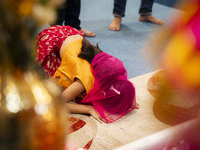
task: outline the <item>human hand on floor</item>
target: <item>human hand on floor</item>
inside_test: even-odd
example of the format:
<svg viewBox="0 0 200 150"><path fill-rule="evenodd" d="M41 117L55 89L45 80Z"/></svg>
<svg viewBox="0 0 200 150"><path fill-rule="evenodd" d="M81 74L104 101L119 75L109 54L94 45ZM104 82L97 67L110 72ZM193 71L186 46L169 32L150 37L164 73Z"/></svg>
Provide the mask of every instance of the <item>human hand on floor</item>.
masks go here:
<svg viewBox="0 0 200 150"><path fill-rule="evenodd" d="M106 122L105 120L101 118L100 114L95 110L97 109L94 109L94 106L90 111L90 115L95 119L101 123L103 122L107 123Z"/></svg>
<svg viewBox="0 0 200 150"><path fill-rule="evenodd" d="M140 106L137 102L136 104L136 109L139 109L140 107Z"/></svg>

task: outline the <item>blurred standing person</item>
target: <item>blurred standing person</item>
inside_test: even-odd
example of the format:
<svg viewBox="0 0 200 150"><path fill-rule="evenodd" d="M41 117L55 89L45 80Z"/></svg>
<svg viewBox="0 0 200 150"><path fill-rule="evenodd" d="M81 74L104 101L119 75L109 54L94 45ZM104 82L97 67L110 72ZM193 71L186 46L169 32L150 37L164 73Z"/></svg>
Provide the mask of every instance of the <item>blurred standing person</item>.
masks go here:
<svg viewBox="0 0 200 150"><path fill-rule="evenodd" d="M80 24L81 22L79 18L80 13L81 9L81 1L79 0L66 0L66 3L65 1L64 5L57 9L57 11L58 17L56 22L55 25L64 25L62 24L69 26L71 26L83 32L85 37L94 37L95 35L96 34L92 32L84 29L80 27Z"/></svg>

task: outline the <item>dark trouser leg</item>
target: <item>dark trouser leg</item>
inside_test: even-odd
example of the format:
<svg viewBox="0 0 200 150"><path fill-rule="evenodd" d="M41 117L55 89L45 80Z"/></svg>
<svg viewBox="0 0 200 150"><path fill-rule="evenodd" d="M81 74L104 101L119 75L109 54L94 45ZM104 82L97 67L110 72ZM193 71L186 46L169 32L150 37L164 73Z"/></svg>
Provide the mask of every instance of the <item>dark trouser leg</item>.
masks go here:
<svg viewBox="0 0 200 150"><path fill-rule="evenodd" d="M142 15L151 15L152 13L152 9L154 1L155 0L141 0L141 6L140 4L139 14Z"/></svg>
<svg viewBox="0 0 200 150"><path fill-rule="evenodd" d="M58 9L57 10L57 21L54 23L57 25L63 25L64 20L65 16L65 8L60 8Z"/></svg>
<svg viewBox="0 0 200 150"><path fill-rule="evenodd" d="M114 0L114 4L113 15L117 17L124 17L125 15L126 4L126 0Z"/></svg>
<svg viewBox="0 0 200 150"><path fill-rule="evenodd" d="M81 1L79 0L68 0L67 3L67 7L65 13L65 25L68 25L73 27L79 30L81 29L80 25L81 21L79 19L80 12L81 6Z"/></svg>

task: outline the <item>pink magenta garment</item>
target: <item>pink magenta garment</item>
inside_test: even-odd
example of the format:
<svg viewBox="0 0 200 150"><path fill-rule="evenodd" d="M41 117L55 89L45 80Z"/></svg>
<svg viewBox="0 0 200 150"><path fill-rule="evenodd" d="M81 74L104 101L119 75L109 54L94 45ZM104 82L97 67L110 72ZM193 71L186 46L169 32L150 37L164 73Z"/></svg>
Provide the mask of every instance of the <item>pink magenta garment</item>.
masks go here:
<svg viewBox="0 0 200 150"><path fill-rule="evenodd" d="M136 106L135 89L133 85L127 78L127 72L123 65L123 63L118 59L104 52L100 52L102 53L97 54L94 58L91 65L92 71L93 74L95 79L93 88L85 97L82 101L82 103L92 104L96 110L100 113L101 117L106 120L107 123L110 123L119 119L126 114L134 109Z"/></svg>
<svg viewBox="0 0 200 150"><path fill-rule="evenodd" d="M83 32L76 29L70 26L66 26L54 25L41 31L36 38L37 42L36 60L39 64L39 65L43 67L43 69L44 73L48 76L53 76L55 72L60 65L61 61L59 53L61 47L65 39L70 36L78 34L82 36L84 35Z"/></svg>

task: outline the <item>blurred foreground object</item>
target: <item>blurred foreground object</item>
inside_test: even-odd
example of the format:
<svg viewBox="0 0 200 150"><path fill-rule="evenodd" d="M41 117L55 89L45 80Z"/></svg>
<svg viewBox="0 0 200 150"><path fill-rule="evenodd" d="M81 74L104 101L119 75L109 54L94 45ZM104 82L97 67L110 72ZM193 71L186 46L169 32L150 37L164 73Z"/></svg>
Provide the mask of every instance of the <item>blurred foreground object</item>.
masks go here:
<svg viewBox="0 0 200 150"><path fill-rule="evenodd" d="M168 40L165 47L164 46L164 51L161 58L161 65L167 77L173 85L177 88L181 88L185 87L189 90L200 90L200 0L193 0L183 3L180 7L185 11L181 15L177 16L176 20L172 18L173 21L171 26L169 26L168 31L171 35Z"/></svg>
<svg viewBox="0 0 200 150"><path fill-rule="evenodd" d="M51 6L52 0L48 1L44 0L21 0L17 1L11 0L1 0L0 11L0 31L1 35L0 40L0 149L5 150L19 149L22 150L47 150L63 150L65 146L67 130L67 122L68 120L66 110L64 103L60 97L61 91L54 82L48 79L44 78L43 74L39 70L34 62L34 51L35 33L41 22L34 18L33 12L33 7L40 6L47 8L44 6Z"/></svg>
<svg viewBox="0 0 200 150"><path fill-rule="evenodd" d="M191 119L198 116L198 112L200 108L200 0L192 0L188 1L185 1L178 4L177 8L181 8L180 9L179 13L173 13L173 15L169 15L168 24L160 28L156 34L154 31L154 37L153 41L150 41L151 45L150 45L154 55L153 58L159 58L159 62L161 69L160 75L157 75L157 85L159 81L160 82L157 88L156 98L161 110L166 110L170 113L174 115L178 115L182 117L189 117L186 119Z"/></svg>
<svg viewBox="0 0 200 150"><path fill-rule="evenodd" d="M153 57L160 57L161 67L169 80L171 84L177 88L185 87L193 90L200 89L200 0L193 0L182 3L180 3L177 7L181 9L180 13L173 13L174 16L170 15L168 21L168 25L160 28L156 34L156 38L154 30L154 40L150 40L151 44L151 48L156 56Z"/></svg>
<svg viewBox="0 0 200 150"><path fill-rule="evenodd" d="M25 150L29 149L46 150L63 150L64 148L66 138L67 120L66 112L62 101L60 97L60 90L54 82L47 80L41 80L35 71L21 71L16 69L11 72L6 72L8 71L1 72L1 88L0 111L0 149L7 150L16 149Z"/></svg>

